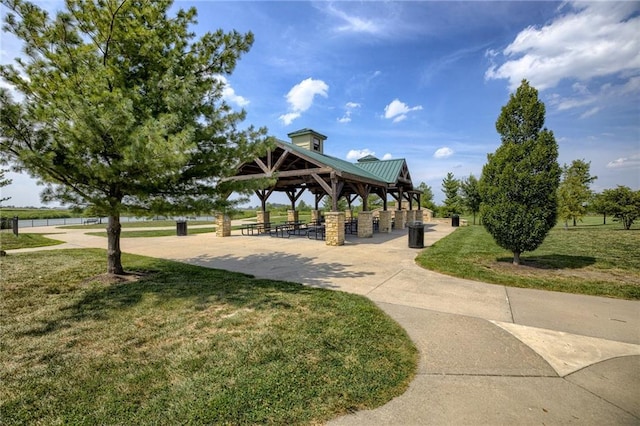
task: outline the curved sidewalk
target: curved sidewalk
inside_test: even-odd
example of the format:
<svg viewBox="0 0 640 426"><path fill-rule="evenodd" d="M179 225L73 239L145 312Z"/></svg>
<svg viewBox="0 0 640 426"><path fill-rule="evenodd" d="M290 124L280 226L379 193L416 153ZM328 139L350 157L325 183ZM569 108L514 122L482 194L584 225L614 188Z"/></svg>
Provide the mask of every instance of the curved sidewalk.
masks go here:
<svg viewBox="0 0 640 426"><path fill-rule="evenodd" d="M295 237L288 239L234 235L228 238L217 238L211 233L182 237L122 238L121 245L124 252L176 260L204 266L243 272L266 278L286 280L365 295L403 326L420 350L420 361L417 374L407 392L379 408L347 415L329 422L336 425L441 424L640 424L640 302L507 287L444 276L418 267L413 260L419 251L408 248L406 231L395 231L390 234L376 234L370 239L350 238L343 247L327 247L324 242ZM41 229L28 232L65 233L51 236L68 242L50 249L93 247L106 248L106 239L84 235L85 230ZM428 246L454 230L449 225L438 224L424 235Z"/></svg>

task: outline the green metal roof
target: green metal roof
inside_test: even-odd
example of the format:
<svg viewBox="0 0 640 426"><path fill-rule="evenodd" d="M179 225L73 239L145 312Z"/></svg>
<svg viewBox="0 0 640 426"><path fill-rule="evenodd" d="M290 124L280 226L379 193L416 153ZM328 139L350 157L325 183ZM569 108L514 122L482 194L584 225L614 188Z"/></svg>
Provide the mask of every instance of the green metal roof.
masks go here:
<svg viewBox="0 0 640 426"><path fill-rule="evenodd" d="M356 163L355 166L364 170L376 176L387 183L396 183L405 163L405 159L394 159L390 160L366 161Z"/></svg>
<svg viewBox="0 0 640 426"><path fill-rule="evenodd" d="M367 159L367 161L359 162L354 164L338 158L323 154L303 148L291 143L280 140L277 141L285 148L308 157L320 163L342 172L345 172L357 176L371 180L380 181L389 184L394 184L396 183L405 163L405 159L377 160Z"/></svg>

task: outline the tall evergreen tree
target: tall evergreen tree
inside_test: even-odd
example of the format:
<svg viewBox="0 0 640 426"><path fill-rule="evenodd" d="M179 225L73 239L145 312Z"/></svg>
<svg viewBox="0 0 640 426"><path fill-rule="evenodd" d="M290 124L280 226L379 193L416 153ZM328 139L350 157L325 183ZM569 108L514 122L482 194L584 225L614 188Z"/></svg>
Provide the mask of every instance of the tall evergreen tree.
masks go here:
<svg viewBox="0 0 640 426"><path fill-rule="evenodd" d="M568 225L568 220L572 219L574 227L577 223L587 212L587 203L592 199L593 194L589 186L597 177L590 175L590 163L583 160L574 160L569 167L566 163L562 169L562 178L558 190L558 205L559 217L565 221L565 229Z"/></svg>
<svg viewBox="0 0 640 426"><path fill-rule="evenodd" d="M265 151L266 129L237 130L238 123L245 118L245 112L234 112L222 99L224 83L220 77L231 73L241 55L249 50L253 42L253 35L219 30L196 39L189 27L196 23L196 9L180 10L168 17L172 2L168 0L67 0L66 9L51 17L43 10L23 0L1 0L8 9L3 29L22 39L26 57L17 61L17 66L0 66L0 77L24 98L15 103L6 89L0 89L0 151L17 169L27 171L47 185L42 195L43 201L57 200L73 206L92 205L102 214L109 217L107 273L123 274L120 245L120 215L125 209L149 213L203 212L227 206L227 196L234 190L242 188L221 179L234 174L236 165Z"/></svg>
<svg viewBox="0 0 640 426"><path fill-rule="evenodd" d="M467 178L460 182L460 188L462 203L465 207L471 211L473 215L473 223L476 224L476 214L480 211L481 199L479 188L479 182L477 178L472 174Z"/></svg>
<svg viewBox="0 0 640 426"><path fill-rule="evenodd" d="M500 246L513 252L513 264L520 265L520 255L526 251L533 251L542 243L548 232L556 224L557 212L557 192L561 171L557 162L558 148L552 132L543 127L545 118L545 106L538 98L538 92L524 79L515 94L511 94L509 101L502 109L496 124L496 128L501 137L502 144L494 153L488 155L488 161L483 170L480 182L480 191L482 199L481 218L484 226Z"/></svg>
<svg viewBox="0 0 640 426"><path fill-rule="evenodd" d="M2 169L0 169L0 188L10 185L12 182L12 180L5 177L6 170ZM10 197L2 197L1 195L3 194L0 194L0 205L1 203L10 199Z"/></svg>
<svg viewBox="0 0 640 426"><path fill-rule="evenodd" d="M443 216L448 217L461 212L462 208L460 193L460 181L454 177L453 172L448 172L447 176L443 179L442 186L442 190L445 195L444 205L441 210L443 212Z"/></svg>

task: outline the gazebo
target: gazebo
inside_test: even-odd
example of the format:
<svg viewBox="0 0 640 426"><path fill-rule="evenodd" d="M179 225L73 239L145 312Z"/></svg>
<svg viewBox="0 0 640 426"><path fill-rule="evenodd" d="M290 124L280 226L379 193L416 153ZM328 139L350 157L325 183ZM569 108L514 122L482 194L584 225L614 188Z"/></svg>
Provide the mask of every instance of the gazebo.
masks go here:
<svg viewBox="0 0 640 426"><path fill-rule="evenodd" d="M395 224L396 228L404 228L408 222L422 219L420 208L420 192L414 188L406 161L402 159L380 160L373 156L367 156L353 163L324 154L324 144L327 137L311 129L304 129L288 134L292 142L276 140L275 147L263 156L241 165L232 180L239 180L273 178L276 182L271 186L255 192L261 202L261 209L258 213L258 222L269 222L270 212L266 210L268 198L275 192L285 193L289 199L291 204L287 220L298 221L296 204L305 190L314 195L315 205L312 211L312 221L320 219L319 204L326 195L332 198L332 212L325 212L327 245L344 245L344 221L351 212L351 205L357 197L361 197L363 209L358 216L358 237L371 237L373 233L373 214L368 209L368 198L370 194L377 194L383 201L383 210L379 212L379 232L391 232L392 212L387 209L387 199L389 195L396 201ZM342 197L346 199L350 209L346 212L338 212L338 200ZM217 234L223 236L230 235L230 231L223 229ZM217 226L224 228L224 221ZM402 209L404 203L409 209ZM418 209L414 211L414 202Z"/></svg>

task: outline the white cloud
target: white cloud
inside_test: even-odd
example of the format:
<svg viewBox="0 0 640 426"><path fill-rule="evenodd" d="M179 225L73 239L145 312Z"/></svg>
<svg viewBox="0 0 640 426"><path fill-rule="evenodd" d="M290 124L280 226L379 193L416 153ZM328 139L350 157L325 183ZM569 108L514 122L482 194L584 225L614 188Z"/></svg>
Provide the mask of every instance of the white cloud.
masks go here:
<svg viewBox="0 0 640 426"><path fill-rule="evenodd" d="M528 79L532 85L540 90L555 87L562 79L574 79L585 81L599 77L640 70L640 38L637 34L640 23L637 2L591 2L587 3L569 2L568 11L543 27L529 27L521 31L512 43L506 47L502 53L508 59L500 65L494 64L485 73L486 79L507 79L511 90L515 90L524 78ZM487 55L492 61L497 59L496 52L488 50Z"/></svg>
<svg viewBox="0 0 640 426"><path fill-rule="evenodd" d="M222 75L216 75L215 78L224 84L222 92L223 99L231 103L233 103L241 107L248 105L251 102L242 96L237 95L231 85L226 78Z"/></svg>
<svg viewBox="0 0 640 426"><path fill-rule="evenodd" d="M387 119L392 119L394 123L402 121L406 119L409 112L421 110L424 108L421 105L410 107L398 99L395 99L389 104L385 108L385 112L384 117Z"/></svg>
<svg viewBox="0 0 640 426"><path fill-rule="evenodd" d="M361 107L361 104L353 102L347 102L345 106L345 114L344 116L337 119L338 123L348 123L352 121L351 116L354 109Z"/></svg>
<svg viewBox="0 0 640 426"><path fill-rule="evenodd" d="M375 22L374 20L352 14L351 15L344 11L336 8L334 4L330 3L326 9L326 10L331 15L339 20L340 24L334 29L338 32L345 33L361 33L374 35L383 33L383 25L379 22Z"/></svg>
<svg viewBox="0 0 640 426"><path fill-rule="evenodd" d="M279 117L285 125L287 125L300 116L302 112L308 110L311 106L316 95L328 97L329 86L323 80L315 80L312 78L308 78L293 86L286 96L287 101L290 107L290 112Z"/></svg>
<svg viewBox="0 0 640 426"><path fill-rule="evenodd" d="M389 160L393 158L392 154L390 153L385 153L382 158L382 160Z"/></svg>
<svg viewBox="0 0 640 426"><path fill-rule="evenodd" d="M640 18L637 14L637 2L596 2L584 3L570 2L570 11L558 17L550 23L540 28L529 27L521 31L512 43L503 50L503 55L509 59L501 65L494 65L485 72L486 79L508 79L510 90L515 90L524 77L537 89L542 90L555 86L564 78L584 80L640 69L640 39L637 35ZM496 59L495 51L487 51L487 57Z"/></svg>
<svg viewBox="0 0 640 426"><path fill-rule="evenodd" d="M351 161L355 161L368 155L370 155L374 156L375 152L365 148L366 149L355 150L353 149L348 152L346 156L347 160Z"/></svg>
<svg viewBox="0 0 640 426"><path fill-rule="evenodd" d="M596 114L607 106L620 104L619 103L622 98L640 95L640 75L629 79L626 83L619 85L615 85L607 83L590 90L585 86L577 83L572 86L574 93L565 96L555 93L549 96L549 105L553 106L560 111L582 108L590 108L582 114L579 118L586 118Z"/></svg>
<svg viewBox="0 0 640 426"><path fill-rule="evenodd" d="M437 149L433 155L434 158L439 159L445 158L449 157L454 154L454 150L448 147L444 147Z"/></svg>
<svg viewBox="0 0 640 426"><path fill-rule="evenodd" d="M610 162L605 166L608 168L623 168L640 167L640 154L636 154L629 157L622 157Z"/></svg>

